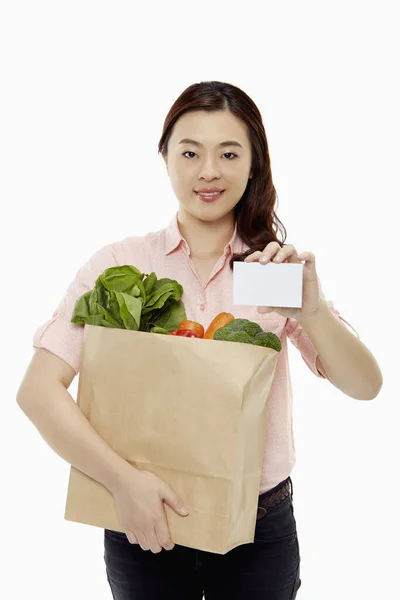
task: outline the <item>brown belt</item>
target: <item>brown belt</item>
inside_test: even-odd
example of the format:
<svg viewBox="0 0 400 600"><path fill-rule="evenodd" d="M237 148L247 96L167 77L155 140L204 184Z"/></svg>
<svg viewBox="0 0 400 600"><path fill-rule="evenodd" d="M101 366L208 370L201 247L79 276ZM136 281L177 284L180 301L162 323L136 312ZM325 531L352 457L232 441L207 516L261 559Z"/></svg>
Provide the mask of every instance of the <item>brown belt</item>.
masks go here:
<svg viewBox="0 0 400 600"><path fill-rule="evenodd" d="M289 495L291 488L291 482L289 476L285 481L280 483L274 488L260 495L259 496L257 512L257 520L263 517L266 513L268 509L279 504L281 501Z"/></svg>

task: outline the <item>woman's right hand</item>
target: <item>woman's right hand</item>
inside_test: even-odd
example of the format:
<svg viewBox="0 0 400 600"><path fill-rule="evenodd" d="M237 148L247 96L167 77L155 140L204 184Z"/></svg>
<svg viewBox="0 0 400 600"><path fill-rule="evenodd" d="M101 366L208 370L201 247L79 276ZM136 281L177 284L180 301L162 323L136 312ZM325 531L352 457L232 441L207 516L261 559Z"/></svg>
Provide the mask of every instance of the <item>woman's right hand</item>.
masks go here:
<svg viewBox="0 0 400 600"><path fill-rule="evenodd" d="M113 490L113 494L118 518L125 532L130 543L140 545L143 550L150 550L154 553L159 553L162 549L171 550L174 546L170 536L166 514L163 502L164 501L181 516L188 516L188 512L182 513L180 509L183 505L182 501L165 482L149 471L141 470L132 467L132 472L118 488Z"/></svg>

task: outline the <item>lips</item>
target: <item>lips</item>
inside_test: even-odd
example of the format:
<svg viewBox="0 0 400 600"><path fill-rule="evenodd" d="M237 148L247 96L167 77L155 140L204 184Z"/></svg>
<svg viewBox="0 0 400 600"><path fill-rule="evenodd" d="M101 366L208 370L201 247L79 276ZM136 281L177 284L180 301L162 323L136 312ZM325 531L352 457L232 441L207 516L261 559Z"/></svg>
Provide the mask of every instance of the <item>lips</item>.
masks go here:
<svg viewBox="0 0 400 600"><path fill-rule="evenodd" d="M207 202L212 202L221 197L222 193L224 193L224 190L222 190L218 193L216 193L210 194L212 193L207 194L203 194L199 192L196 192L202 201Z"/></svg>

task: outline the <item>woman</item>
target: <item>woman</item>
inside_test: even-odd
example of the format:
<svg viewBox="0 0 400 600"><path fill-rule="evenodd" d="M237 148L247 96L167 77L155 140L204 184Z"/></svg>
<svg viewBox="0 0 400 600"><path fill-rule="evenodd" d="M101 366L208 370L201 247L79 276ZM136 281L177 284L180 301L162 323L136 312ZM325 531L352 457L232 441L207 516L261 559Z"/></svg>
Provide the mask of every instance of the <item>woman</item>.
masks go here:
<svg viewBox="0 0 400 600"><path fill-rule="evenodd" d="M278 241L276 234L278 220L274 211L276 193L272 179L269 152L261 115L253 101L239 88L222 82L204 82L187 87L168 112L159 145L180 208L167 228L144 236L131 237L102 248L80 269L53 317L35 332L34 347L51 352L53 368L57 356L65 369L59 377L67 388L79 369L83 330L69 322L77 298L93 286L96 279L106 268L120 264L133 264L142 272L155 271L158 277L178 279L184 290L183 300L188 319L201 322L206 328L216 314L223 311L258 322L263 328L280 336L282 346L269 399L268 420L254 543L239 546L222 556L173 544L169 537L163 506L164 501L178 512L181 501L166 484L148 472L133 475L134 468L124 469L123 461L102 444L103 463L95 462L95 448L100 451L100 441L87 423L79 422L83 438L77 433L78 416L74 425L75 455L66 438L52 445L60 455L112 491L120 521L126 534L106 529L104 533L104 557L107 577L114 599L160 600L172 598L186 600L205 599L286 600L295 598L300 585L300 553L293 507L293 487L290 475L295 462L292 422L291 384L287 361L287 336L293 342L311 371L318 377L328 377L308 333L317 339L314 324L328 323L338 335L349 336L359 352L367 350L342 324L337 310L325 300L316 274L314 255L308 252L298 255L295 247ZM301 308L232 306L232 272L234 260L283 262L305 262L303 273L303 299ZM371 360L367 391L355 392L361 400L379 392L380 369ZM83 445L91 435L91 444ZM50 360L42 354L40 360Z"/></svg>

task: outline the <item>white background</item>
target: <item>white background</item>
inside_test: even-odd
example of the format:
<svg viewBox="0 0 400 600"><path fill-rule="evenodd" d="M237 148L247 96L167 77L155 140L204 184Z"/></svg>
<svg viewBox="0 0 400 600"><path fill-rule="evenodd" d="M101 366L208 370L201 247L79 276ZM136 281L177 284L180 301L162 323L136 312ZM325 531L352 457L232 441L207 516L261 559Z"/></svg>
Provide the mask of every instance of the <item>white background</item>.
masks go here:
<svg viewBox="0 0 400 600"><path fill-rule="evenodd" d="M302 583L298 600L321 600L394 598L398 591L399 519L397 474L399 453L398 324L399 106L398 76L399 36L394 2L300 2L192 3L182 2L152 3L144 10L136 2L16 1L3 3L0 11L1 109L1 309L3 338L2 409L2 561L1 596L10 600L28 597L85 600L111 598L103 560L103 530L63 520L70 465L53 452L16 404L16 392L33 353L32 338L35 330L51 316L76 273L95 251L113 241L165 228L178 208L157 144L170 106L186 87L199 81L220 80L239 86L256 102L262 114L270 150L273 179L279 198L277 213L287 230L287 240L300 252L313 251L325 295L358 332L381 366L385 384L374 401L357 401L343 394L328 381L314 377L291 342L289 352L294 399L294 423L297 463L292 473L295 511L300 546ZM76 399L77 377L69 390Z"/></svg>

